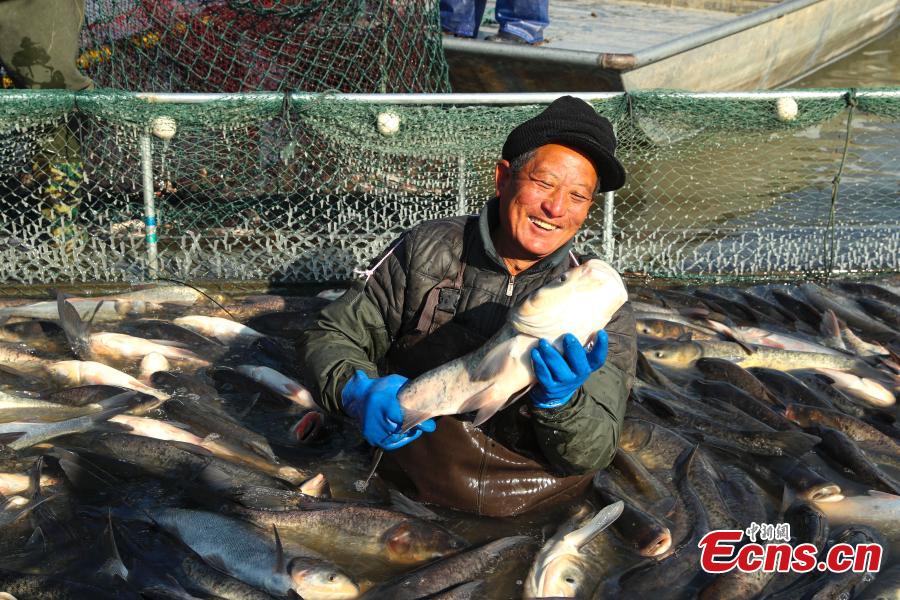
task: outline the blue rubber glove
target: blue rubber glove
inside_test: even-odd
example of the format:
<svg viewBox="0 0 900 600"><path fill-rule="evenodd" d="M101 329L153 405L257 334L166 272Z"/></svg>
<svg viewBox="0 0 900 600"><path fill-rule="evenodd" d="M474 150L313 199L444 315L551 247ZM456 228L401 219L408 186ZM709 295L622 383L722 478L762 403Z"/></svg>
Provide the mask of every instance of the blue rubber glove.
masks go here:
<svg viewBox="0 0 900 600"><path fill-rule="evenodd" d="M394 374L379 378L371 379L361 370L357 370L354 375L344 386L341 393L342 404L346 413L357 421L364 437L369 443L385 450L394 450L406 445L421 436L423 432L433 432L436 427L434 420L429 419L403 433L399 433L403 422L403 413L397 397L398 391L407 380L404 376Z"/></svg>
<svg viewBox="0 0 900 600"><path fill-rule="evenodd" d="M537 347L531 350L534 371L538 381L531 393L532 404L539 409L557 408L566 404L594 371L600 369L606 361L608 350L608 336L605 330L599 330L594 345L590 352L586 352L575 336L567 333L563 339L563 347L564 355L559 352L545 339L540 340Z"/></svg>

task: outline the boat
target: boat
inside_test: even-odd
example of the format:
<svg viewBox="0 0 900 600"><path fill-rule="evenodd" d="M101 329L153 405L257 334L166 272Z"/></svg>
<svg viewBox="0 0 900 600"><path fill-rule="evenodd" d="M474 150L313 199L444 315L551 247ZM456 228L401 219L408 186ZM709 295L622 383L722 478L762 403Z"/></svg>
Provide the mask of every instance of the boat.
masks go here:
<svg viewBox="0 0 900 600"><path fill-rule="evenodd" d="M674 89L690 91L743 91L784 87L862 47L892 29L897 24L900 0L550 0L550 24L544 31L545 42L535 45L488 41L484 38L497 32L497 23L482 25L477 38L460 38L445 33L443 44L450 71L451 86L455 92L635 91L645 89Z"/></svg>

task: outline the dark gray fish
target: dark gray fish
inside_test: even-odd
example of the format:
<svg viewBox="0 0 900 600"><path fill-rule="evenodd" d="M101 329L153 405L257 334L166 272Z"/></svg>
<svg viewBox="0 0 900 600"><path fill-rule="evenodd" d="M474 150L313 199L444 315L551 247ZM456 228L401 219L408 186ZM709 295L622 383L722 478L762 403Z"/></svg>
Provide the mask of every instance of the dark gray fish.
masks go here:
<svg viewBox="0 0 900 600"><path fill-rule="evenodd" d="M730 445L752 454L767 456L802 456L818 443L818 438L798 431L756 431L731 429L727 426L697 415L693 415L674 410L661 397L653 399L660 411L668 411L667 416L685 434L702 439L704 442L713 441ZM644 399L647 404L650 397Z"/></svg>
<svg viewBox="0 0 900 600"><path fill-rule="evenodd" d="M769 405L762 402L730 383L723 381L694 380L690 386L695 390L705 399L713 403L720 402L725 402L729 404L776 430L783 431L796 430L795 425L779 413L773 410Z"/></svg>
<svg viewBox="0 0 900 600"><path fill-rule="evenodd" d="M729 511L734 517L740 528L746 528L753 522L759 523L768 521L771 513L766 492L743 470L733 465L719 462L712 458L710 462L714 465L719 477L719 489Z"/></svg>
<svg viewBox="0 0 900 600"><path fill-rule="evenodd" d="M782 322L789 323L793 323L797 317L783 308L783 307L760 296L745 290L738 290L738 292L747 303L750 306L759 312L764 314L773 322L777 323Z"/></svg>
<svg viewBox="0 0 900 600"><path fill-rule="evenodd" d="M761 402L774 407L783 407L782 403L770 393L767 387L749 371L734 363L724 359L710 357L698 359L694 366L709 380L724 381L739 388Z"/></svg>
<svg viewBox="0 0 900 600"><path fill-rule="evenodd" d="M122 584L114 587L106 582L101 585L76 580L67 575L41 575L0 570L0 590L19 600L84 600L89 598L93 600L125 600L130 599L141 600L141 595Z"/></svg>
<svg viewBox="0 0 900 600"><path fill-rule="evenodd" d="M429 600L477 600L487 597L489 589L485 580L475 580L470 582L460 584L436 594L429 596Z"/></svg>
<svg viewBox="0 0 900 600"><path fill-rule="evenodd" d="M878 284L863 282L851 282L839 282L835 285L841 290L851 293L857 301L862 298L873 298L890 305L896 306L900 306L900 295L897 294Z"/></svg>
<svg viewBox="0 0 900 600"><path fill-rule="evenodd" d="M873 450L882 455L895 457L895 462L900 461L900 443L867 424L851 416L835 411L797 404L791 404L786 410L786 416L803 427L808 427L816 424L830 427L841 431L854 441L861 444L866 451Z"/></svg>
<svg viewBox="0 0 900 600"><path fill-rule="evenodd" d="M486 578L513 567L524 567L536 549L536 542L528 536L513 536L499 539L426 565L369 590L362 598L370 599L415 600L439 593L460 584L469 582L473 578Z"/></svg>
<svg viewBox="0 0 900 600"><path fill-rule="evenodd" d="M873 462L847 435L840 431L823 425L812 425L805 428L822 439L817 448L822 450L832 463L838 466L840 470L845 472L849 471L852 479L870 485L875 489L900 495L900 485Z"/></svg>
<svg viewBox="0 0 900 600"><path fill-rule="evenodd" d="M380 557L392 563L412 565L439 558L462 549L467 545L465 541L438 524L386 509L348 503L319 502L315 504L309 504L298 510L265 510L234 507L230 512L244 520L266 529L276 526L281 531L295 531L301 534L304 544L317 548L339 547L343 552Z"/></svg>
<svg viewBox="0 0 900 600"><path fill-rule="evenodd" d="M850 326L855 328L868 337L878 340L896 340L899 334L896 330L873 319L857 308L852 306L852 302L826 289L812 283L805 283L799 287L811 303L821 310L832 310L836 315Z"/></svg>
<svg viewBox="0 0 900 600"><path fill-rule="evenodd" d="M676 462L675 475L679 494L693 528L690 535L678 547L675 551L659 561L650 559L626 571L614 582L610 582L604 587L609 597L638 598L664 597L670 599L677 599L685 596L687 586L699 572L699 541L710 529L705 509L698 495L691 486L690 477L697 451L697 446L683 452Z"/></svg>
<svg viewBox="0 0 900 600"><path fill-rule="evenodd" d="M607 471L609 474L623 491L633 490L641 499L643 505L661 511L663 515L668 513L674 503L672 495L668 488L654 475L647 468L636 456L619 447Z"/></svg>
<svg viewBox="0 0 900 600"><path fill-rule="evenodd" d="M782 522L789 523L791 530L791 545L795 547L804 543L812 544L818 551L816 556L820 555L825 548L829 537L829 527L827 517L820 511L812 505L806 502L798 502L791 505L785 512ZM795 572L775 573L765 588L763 594L767 599L771 594L780 593L791 588L797 580L805 579L805 575Z"/></svg>
<svg viewBox="0 0 900 600"><path fill-rule="evenodd" d="M195 553L180 545L172 544L170 537L154 528L142 530L138 542L138 534L123 522L115 521L114 526L128 565L141 565L144 569L149 568L170 579L192 593L212 596L226 600L273 600L272 596L224 573L207 565Z"/></svg>
<svg viewBox="0 0 900 600"><path fill-rule="evenodd" d="M897 600L900 596L900 564L896 564L881 571L875 576L875 580L856 596L856 600Z"/></svg>
<svg viewBox="0 0 900 600"><path fill-rule="evenodd" d="M769 493L780 494L786 485L801 497L808 500L826 501L842 498L840 485L824 477L800 460L790 457L767 457L763 459L729 445L711 444L707 442L707 450L713 450L727 461L731 462L746 472L751 473L765 485Z"/></svg>
<svg viewBox="0 0 900 600"><path fill-rule="evenodd" d="M892 423L895 419L891 412L879 409L868 404L862 404L832 385L832 381L828 376L820 373L799 371L792 374L801 382L820 397L827 400L831 406L841 411L861 419L871 417L879 419L886 423ZM821 408L828 408L828 405L822 405ZM809 402L800 402L806 404Z"/></svg>
<svg viewBox="0 0 900 600"><path fill-rule="evenodd" d="M817 586L815 593L811 596L809 600L829 600L839 598L855 598L859 592L871 583L875 578L875 573L871 571L859 572L848 571L844 573L826 573L821 584ZM863 526L850 526L839 534L833 542L847 544L854 548L861 544L879 543L884 547L884 540L878 532L871 528Z"/></svg>
<svg viewBox="0 0 900 600"><path fill-rule="evenodd" d="M226 345L216 340L166 320L156 319L142 319L126 323L123 328L140 333L144 337L151 339L164 339L182 343L199 350L215 354L224 350Z"/></svg>
<svg viewBox="0 0 900 600"><path fill-rule="evenodd" d="M642 509L639 503L626 495L611 479L604 471L599 471L595 476L592 483L594 492L601 505L610 505L620 501L624 502L622 513L610 527L638 554L645 557L660 556L668 551L672 544L672 534L665 524L652 514Z"/></svg>
<svg viewBox="0 0 900 600"><path fill-rule="evenodd" d="M138 467L139 471L160 477L198 484L217 490L227 490L234 486L249 484L273 488L288 489L286 485L259 471L218 458L202 448L181 442L167 441L124 433L108 433L95 434L87 433L68 437L60 443L65 447L107 458L126 464L132 472L123 475L133 475L133 468Z"/></svg>
<svg viewBox="0 0 900 600"><path fill-rule="evenodd" d="M822 318L821 312L804 300L803 300L783 289L773 288L771 292L776 301L784 307L789 312L806 324L810 326L814 331L818 331Z"/></svg>
<svg viewBox="0 0 900 600"><path fill-rule="evenodd" d="M753 367L748 371L762 382L773 396L784 406L795 403L829 409L835 408L829 400L811 389L791 374L776 369L757 367Z"/></svg>
<svg viewBox="0 0 900 600"><path fill-rule="evenodd" d="M122 387L101 384L99 385L87 385L68 388L63 389L53 392L47 396L48 400L74 407L80 407L90 404L94 404L106 399L130 390Z"/></svg>
<svg viewBox="0 0 900 600"><path fill-rule="evenodd" d="M719 312L723 310L734 319L751 323L755 325L763 323L769 320L769 316L757 310L745 302L732 299L708 290L699 289L694 291L694 294L705 301L712 302L710 308L716 307Z"/></svg>
<svg viewBox="0 0 900 600"><path fill-rule="evenodd" d="M856 300L866 311L890 326L896 329L900 329L900 304L891 305L877 299L864 297L859 297Z"/></svg>
<svg viewBox="0 0 900 600"><path fill-rule="evenodd" d="M187 424L203 435L216 434L233 443L244 446L271 461L277 462L277 458L265 437L247 428L222 408L223 403L215 389L194 376L164 372L157 372L152 375L152 383L171 393L171 399L165 403L165 410L173 419Z"/></svg>
<svg viewBox="0 0 900 600"><path fill-rule="evenodd" d="M274 537L251 525L214 513L185 509L164 508L139 510L118 508L111 512L118 517L151 523L163 529L177 538L206 562L236 578L276 596L284 597L291 591L306 599L355 599L359 592L355 582L335 566L312 551L293 546L288 554L283 550L276 529Z"/></svg>

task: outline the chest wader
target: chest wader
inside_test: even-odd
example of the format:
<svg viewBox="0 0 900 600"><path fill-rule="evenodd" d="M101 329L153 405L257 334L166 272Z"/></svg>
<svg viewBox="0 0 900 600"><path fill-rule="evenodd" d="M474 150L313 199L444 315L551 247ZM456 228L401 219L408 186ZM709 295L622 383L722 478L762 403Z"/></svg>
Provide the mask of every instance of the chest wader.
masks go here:
<svg viewBox="0 0 900 600"><path fill-rule="evenodd" d="M567 501L582 495L588 487L593 473L558 478L537 461L512 451L469 422L453 416L436 418L436 430L397 450L384 454L382 474L424 501L480 515L495 516L513 516ZM452 321L461 296L467 250L477 224L467 225L459 271L454 279L445 278L428 293L415 328L398 339L388 356L389 369L409 377L414 377L482 346L487 339ZM490 428L491 420L483 426Z"/></svg>

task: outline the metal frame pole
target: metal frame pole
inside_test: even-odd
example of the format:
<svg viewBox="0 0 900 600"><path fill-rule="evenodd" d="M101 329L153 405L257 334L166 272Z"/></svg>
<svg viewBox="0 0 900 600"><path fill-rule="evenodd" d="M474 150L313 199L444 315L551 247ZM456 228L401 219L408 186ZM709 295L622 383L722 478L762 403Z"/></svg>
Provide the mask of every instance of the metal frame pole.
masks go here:
<svg viewBox="0 0 900 600"><path fill-rule="evenodd" d="M465 176L466 172L465 157L461 155L458 159L458 199L457 214L463 216L467 214L467 206L465 184L466 186Z"/></svg>
<svg viewBox="0 0 900 600"><path fill-rule="evenodd" d="M603 239L603 250L604 260L610 263L613 261L614 249L613 224L614 224L614 213L615 191L604 192L604 208Z"/></svg>
<svg viewBox="0 0 900 600"><path fill-rule="evenodd" d="M140 140L141 163L143 179L144 213L145 237L147 248L148 274L151 279L155 280L158 276L159 267L158 260L157 235L156 231L157 225L153 177L152 152L152 146L149 134L142 134Z"/></svg>

